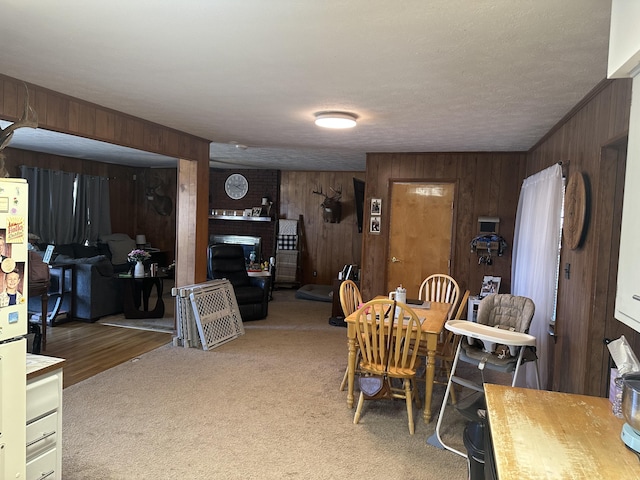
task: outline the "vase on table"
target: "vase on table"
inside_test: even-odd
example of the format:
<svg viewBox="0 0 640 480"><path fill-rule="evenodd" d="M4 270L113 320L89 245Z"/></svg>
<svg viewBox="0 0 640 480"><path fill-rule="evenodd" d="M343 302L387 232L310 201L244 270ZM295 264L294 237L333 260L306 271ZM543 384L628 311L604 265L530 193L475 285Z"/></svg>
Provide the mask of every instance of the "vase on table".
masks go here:
<svg viewBox="0 0 640 480"><path fill-rule="evenodd" d="M145 272L144 267L142 261L137 261L134 267L134 277L137 278L141 278L145 276Z"/></svg>

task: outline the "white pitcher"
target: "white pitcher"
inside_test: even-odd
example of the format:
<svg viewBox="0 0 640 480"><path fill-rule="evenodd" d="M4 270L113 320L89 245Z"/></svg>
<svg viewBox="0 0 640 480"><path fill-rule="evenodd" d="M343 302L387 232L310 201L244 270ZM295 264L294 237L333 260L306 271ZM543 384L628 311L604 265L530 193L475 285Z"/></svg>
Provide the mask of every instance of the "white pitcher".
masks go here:
<svg viewBox="0 0 640 480"><path fill-rule="evenodd" d="M391 291L389 294L389 299L391 300L395 300L398 302L406 304L406 289L401 286L403 285L400 285L395 291Z"/></svg>

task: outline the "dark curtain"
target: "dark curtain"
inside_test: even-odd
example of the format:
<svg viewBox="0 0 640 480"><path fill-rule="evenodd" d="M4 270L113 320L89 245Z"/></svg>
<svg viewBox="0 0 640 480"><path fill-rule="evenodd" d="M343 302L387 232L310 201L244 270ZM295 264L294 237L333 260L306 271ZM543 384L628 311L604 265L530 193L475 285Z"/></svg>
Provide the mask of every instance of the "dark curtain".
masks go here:
<svg viewBox="0 0 640 480"><path fill-rule="evenodd" d="M29 183L29 233L37 235L43 243L59 244L95 242L101 234L111 234L108 179L34 167L21 166L21 175Z"/></svg>
<svg viewBox="0 0 640 480"><path fill-rule="evenodd" d="M87 175L78 175L77 182L76 207L74 218L75 225L74 232L75 230L74 238L81 238L92 243L96 242L100 236L111 234L109 187L109 182L107 178Z"/></svg>

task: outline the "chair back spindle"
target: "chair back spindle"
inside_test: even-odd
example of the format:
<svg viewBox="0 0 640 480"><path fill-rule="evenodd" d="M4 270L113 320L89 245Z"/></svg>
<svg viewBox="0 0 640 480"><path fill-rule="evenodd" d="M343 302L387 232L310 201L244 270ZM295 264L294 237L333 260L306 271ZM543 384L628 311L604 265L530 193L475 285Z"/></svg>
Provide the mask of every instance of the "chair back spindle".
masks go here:
<svg viewBox="0 0 640 480"><path fill-rule="evenodd" d="M425 301L447 303L451 304L451 309L449 310L448 319L451 319L457 304L457 302L460 292L459 284L451 276L444 274L434 274L426 278L422 283L419 290L419 299Z"/></svg>
<svg viewBox="0 0 640 480"><path fill-rule="evenodd" d="M359 290L356 284L351 280L346 280L341 283L339 293L341 306L345 317L354 312L362 302L362 298Z"/></svg>

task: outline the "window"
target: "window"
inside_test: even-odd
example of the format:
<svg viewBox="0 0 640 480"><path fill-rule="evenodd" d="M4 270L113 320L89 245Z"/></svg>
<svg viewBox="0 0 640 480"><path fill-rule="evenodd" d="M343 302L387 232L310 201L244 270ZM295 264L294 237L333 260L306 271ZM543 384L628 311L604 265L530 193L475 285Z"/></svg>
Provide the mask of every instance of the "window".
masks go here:
<svg viewBox="0 0 640 480"><path fill-rule="evenodd" d="M91 243L96 241L100 235L111 233L108 178L39 168L22 166L21 175L29 183L29 233L38 236L43 243L61 244L66 243Z"/></svg>

